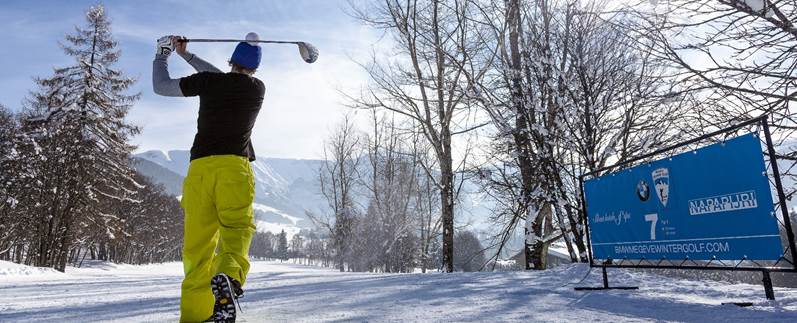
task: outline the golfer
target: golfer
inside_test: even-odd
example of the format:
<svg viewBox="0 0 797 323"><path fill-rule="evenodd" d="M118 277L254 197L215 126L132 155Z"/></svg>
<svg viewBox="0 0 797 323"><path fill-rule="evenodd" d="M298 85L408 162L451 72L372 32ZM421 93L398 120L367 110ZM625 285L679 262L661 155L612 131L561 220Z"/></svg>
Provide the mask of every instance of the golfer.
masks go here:
<svg viewBox="0 0 797 323"><path fill-rule="evenodd" d="M181 36L166 36L159 39L152 72L154 93L165 96L180 97L199 96L199 109L196 134L192 146L188 174L184 181L181 205L185 212L184 229L183 261L185 275L181 290L181 322L235 322L237 299L242 293L249 267L248 252L255 227L253 219L254 177L250 162L256 160L250 136L264 98L264 84L253 76L261 61L261 47L242 42L237 45L229 61L232 71L225 73L186 50L186 43ZM169 76L167 59L173 50L195 69L198 73L174 80Z"/></svg>

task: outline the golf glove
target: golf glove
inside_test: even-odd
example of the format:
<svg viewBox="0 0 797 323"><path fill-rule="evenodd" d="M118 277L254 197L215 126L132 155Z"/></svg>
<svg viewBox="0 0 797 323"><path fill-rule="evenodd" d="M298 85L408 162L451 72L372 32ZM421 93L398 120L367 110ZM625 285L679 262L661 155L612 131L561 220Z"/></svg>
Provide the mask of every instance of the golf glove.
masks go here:
<svg viewBox="0 0 797 323"><path fill-rule="evenodd" d="M173 37L175 37L171 35L167 35L169 36L164 36L158 39L157 42L156 54L166 55L166 56L170 55L172 51L174 51Z"/></svg>

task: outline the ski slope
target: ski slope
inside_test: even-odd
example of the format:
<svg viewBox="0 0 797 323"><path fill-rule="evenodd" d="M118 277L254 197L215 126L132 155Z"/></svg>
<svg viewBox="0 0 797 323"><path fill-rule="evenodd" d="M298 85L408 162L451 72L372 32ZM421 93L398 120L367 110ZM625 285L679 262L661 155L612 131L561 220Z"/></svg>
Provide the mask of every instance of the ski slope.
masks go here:
<svg viewBox="0 0 797 323"><path fill-rule="evenodd" d="M369 322L543 321L618 322L665 321L712 322L722 321L797 322L797 289L775 288L777 301L765 301L762 286L679 280L652 275L610 269L610 280L641 286L639 291L603 291L581 292L571 289L588 271L585 265L569 265L542 272L394 274L342 273L333 270L274 262L254 262L243 302L243 322L340 322L344 321ZM0 261L0 322L176 322L178 318L178 302L181 271L181 263L137 266L94 263L85 268L68 268L66 273L28 268ZM581 285L597 286L600 282L600 271L594 270ZM721 302L752 301L755 305L744 309Z"/></svg>

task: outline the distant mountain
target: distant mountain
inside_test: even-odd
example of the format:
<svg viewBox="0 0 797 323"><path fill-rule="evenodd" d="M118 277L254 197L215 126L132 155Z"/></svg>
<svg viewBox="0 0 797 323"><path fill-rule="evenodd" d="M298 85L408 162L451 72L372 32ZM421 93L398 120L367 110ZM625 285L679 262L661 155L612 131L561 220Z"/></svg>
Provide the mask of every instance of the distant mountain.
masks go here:
<svg viewBox="0 0 797 323"><path fill-rule="evenodd" d="M306 215L306 211L321 214L330 212L326 201L319 189L318 171L324 164L323 160L266 158L258 156L252 167L255 174L255 214L258 230L279 233L283 228L290 237L304 228L314 227ZM136 154L138 170L166 187L171 194L180 195L182 190L182 180L187 174L190 158L190 151L180 150L163 151L154 150ZM489 231L490 225L487 221L494 205L480 190L476 184L467 180L463 185L459 201L455 210L457 225L469 225L478 232ZM364 207L367 200L357 200ZM369 169L363 169L363 174L368 174ZM363 160L362 165L369 164Z"/></svg>
<svg viewBox="0 0 797 323"><path fill-rule="evenodd" d="M140 159L144 159L159 165L183 177L187 176L188 165L190 161L190 153L187 151L175 150L167 152L159 150L151 150L143 153L136 154L133 156Z"/></svg>
<svg viewBox="0 0 797 323"><path fill-rule="evenodd" d="M170 194L176 196L180 196L182 193L182 184L184 177L167 168L166 168L155 162L139 157L133 157L133 166L139 173L147 177L153 182L164 186L165 191Z"/></svg>
<svg viewBox="0 0 797 323"><path fill-rule="evenodd" d="M289 235L293 235L303 228L311 228L312 224L305 214L306 211L318 212L326 212L328 208L325 200L318 190L318 170L324 162L319 160L275 159L259 157L251 164L255 175L255 214L258 230L277 233L284 229ZM190 152L183 150L173 150L166 152L158 150L153 150L134 155L135 165L139 172L165 187L167 192L178 196L182 194L182 181L187 174L190 161Z"/></svg>

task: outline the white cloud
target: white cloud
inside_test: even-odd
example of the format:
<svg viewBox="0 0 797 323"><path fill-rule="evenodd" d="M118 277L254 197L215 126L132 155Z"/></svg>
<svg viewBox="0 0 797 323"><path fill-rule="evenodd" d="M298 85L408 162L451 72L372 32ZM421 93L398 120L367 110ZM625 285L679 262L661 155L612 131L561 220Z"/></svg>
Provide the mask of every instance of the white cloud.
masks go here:
<svg viewBox="0 0 797 323"><path fill-rule="evenodd" d="M148 47L162 34L181 34L197 38L243 37L249 31L257 31L263 39L301 40L313 43L320 50L320 58L315 64L307 64L301 60L296 45L264 45L263 61L256 76L266 83L266 97L252 136L257 155L272 157L321 158L321 148L330 128L349 110L341 105L346 102L339 91L352 92L368 80L366 75L350 57L363 60L370 55L370 46L378 37L373 31L360 25L336 7L331 12L326 5L324 11L310 21L306 2L294 5L281 2L262 5L270 9L267 14L261 9L253 8L251 12L230 14L223 8L218 8L222 13L211 20L205 11L211 8L185 12L202 18L204 23L198 24L192 19L180 16L165 27L163 23L157 25L123 16L114 19L114 32L121 39ZM156 149L188 149L195 133L196 107L198 101L181 98L163 98L152 95L149 83L150 71L142 69L138 71L143 98L130 113L130 120L144 127L142 134L135 139L141 150ZM194 43L189 45L189 50L213 63L222 70L228 70L226 62L236 44ZM171 57L170 72L174 78L191 74L191 68L177 57Z"/></svg>

